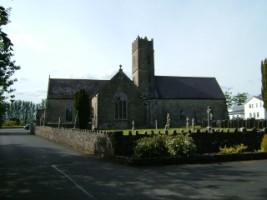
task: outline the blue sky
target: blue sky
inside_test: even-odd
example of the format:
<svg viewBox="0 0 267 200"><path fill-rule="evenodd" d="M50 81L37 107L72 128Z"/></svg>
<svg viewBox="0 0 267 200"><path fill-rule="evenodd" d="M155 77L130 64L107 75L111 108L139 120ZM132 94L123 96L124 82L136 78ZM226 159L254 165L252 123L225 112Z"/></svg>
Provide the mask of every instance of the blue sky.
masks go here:
<svg viewBox="0 0 267 200"><path fill-rule="evenodd" d="M216 77L223 91L229 89L234 94L245 91L251 95L258 95L261 91L261 77L260 64L263 59L267 57L267 0L261 0L161 0L47 0L43 1L29 0L24 1L18 0L0 0L3 6L12 8L10 19L11 23L3 28L13 42L16 63L21 66L21 70L17 71L14 76L19 79L14 86L16 90L16 99L31 101L38 103L46 97L48 78L76 78L109 79L117 72L121 63L125 72L131 79L131 45L136 36L153 38L155 54L155 75L176 76Z"/></svg>

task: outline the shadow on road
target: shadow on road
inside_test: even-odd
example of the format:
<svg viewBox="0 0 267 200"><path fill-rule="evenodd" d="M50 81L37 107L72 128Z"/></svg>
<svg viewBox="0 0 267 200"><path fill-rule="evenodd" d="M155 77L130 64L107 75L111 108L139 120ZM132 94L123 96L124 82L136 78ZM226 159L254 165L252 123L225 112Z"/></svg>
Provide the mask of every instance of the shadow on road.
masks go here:
<svg viewBox="0 0 267 200"><path fill-rule="evenodd" d="M0 145L0 199L77 199L147 199L145 200L159 199L243 199L246 190L254 192L250 195L257 195L259 199L265 199L267 195L267 190L263 183L256 181L263 178L261 173L254 169L253 170L249 164L242 168L240 163L203 165L180 165L153 167L143 167L139 168L115 164L92 158L88 156L80 154L59 146L55 147L53 143L48 143L46 147L42 147L37 144L32 145L28 144L18 144ZM57 166L57 168L63 172L91 195L91 197L86 195L62 174L55 170L52 166ZM39 138L35 136L29 136L29 140L32 138ZM261 188L258 184L263 184ZM250 183L254 181L254 185Z"/></svg>

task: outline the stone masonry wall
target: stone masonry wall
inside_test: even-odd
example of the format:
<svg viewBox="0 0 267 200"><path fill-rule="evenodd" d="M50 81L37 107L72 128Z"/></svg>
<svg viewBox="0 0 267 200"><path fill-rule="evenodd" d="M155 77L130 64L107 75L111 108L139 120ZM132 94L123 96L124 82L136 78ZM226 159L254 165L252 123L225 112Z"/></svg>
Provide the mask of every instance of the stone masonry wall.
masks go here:
<svg viewBox="0 0 267 200"><path fill-rule="evenodd" d="M77 130L71 129L57 128L37 126L34 129L34 134L50 140L70 147L76 150L84 152L84 153L98 155L104 157L108 157L114 155L113 144L113 134L101 132L97 132Z"/></svg>

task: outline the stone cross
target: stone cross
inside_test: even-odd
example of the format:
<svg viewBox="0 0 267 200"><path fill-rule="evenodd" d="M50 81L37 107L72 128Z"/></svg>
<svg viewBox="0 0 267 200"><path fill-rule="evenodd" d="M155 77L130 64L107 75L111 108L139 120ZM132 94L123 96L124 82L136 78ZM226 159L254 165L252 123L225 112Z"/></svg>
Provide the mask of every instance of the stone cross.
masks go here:
<svg viewBox="0 0 267 200"><path fill-rule="evenodd" d="M58 127L59 128L60 128L61 120L59 116Z"/></svg>
<svg viewBox="0 0 267 200"><path fill-rule="evenodd" d="M77 113L75 117L74 126L74 130L76 127L76 126L78 115L78 110Z"/></svg>
<svg viewBox="0 0 267 200"><path fill-rule="evenodd" d="M132 130L135 130L135 122L136 121L132 120Z"/></svg>
<svg viewBox="0 0 267 200"><path fill-rule="evenodd" d="M192 118L192 130L195 130L194 124L195 126L194 118Z"/></svg>
<svg viewBox="0 0 267 200"><path fill-rule="evenodd" d="M210 107L209 105L207 111L207 115L208 127L206 128L211 129L212 128L212 124L211 124L213 116L213 111Z"/></svg>
<svg viewBox="0 0 267 200"><path fill-rule="evenodd" d="M171 114L167 113L167 121L165 126L165 130L169 130L170 124L170 115Z"/></svg>
<svg viewBox="0 0 267 200"><path fill-rule="evenodd" d="M188 131L189 127L189 118L187 116L186 121L186 128Z"/></svg>

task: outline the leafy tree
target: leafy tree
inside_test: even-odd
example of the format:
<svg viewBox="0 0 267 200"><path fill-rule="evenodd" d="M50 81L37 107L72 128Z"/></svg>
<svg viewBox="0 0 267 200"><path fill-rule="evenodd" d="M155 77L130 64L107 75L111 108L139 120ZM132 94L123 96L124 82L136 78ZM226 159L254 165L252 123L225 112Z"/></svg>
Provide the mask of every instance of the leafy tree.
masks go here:
<svg viewBox="0 0 267 200"><path fill-rule="evenodd" d="M233 101L232 92L231 92L228 90L224 92L224 95L226 100L226 104L228 108L232 106L233 105Z"/></svg>
<svg viewBox="0 0 267 200"><path fill-rule="evenodd" d="M89 99L88 95L84 89L82 89L77 92L76 91L75 97L75 101L74 105L77 113L78 113L78 117L79 127L82 129L87 129L88 125L89 117L90 114Z"/></svg>
<svg viewBox="0 0 267 200"><path fill-rule="evenodd" d="M15 81L18 81L14 78L12 78L12 76L15 72L15 71L20 69L20 67L16 65L14 60L12 60L13 53L13 45L11 41L8 37L6 33L2 31L2 26L7 25L9 22L9 15L10 9L5 9L4 7L0 6L0 127L2 124L3 120L3 116L5 109L4 104L4 100L8 97L4 96L7 94L11 99L11 101L14 97L15 96L11 93L15 90L11 87Z"/></svg>
<svg viewBox="0 0 267 200"><path fill-rule="evenodd" d="M234 104L238 106L240 105L244 105L247 100L248 96L248 93L236 93L238 94L234 96L233 99Z"/></svg>
<svg viewBox="0 0 267 200"><path fill-rule="evenodd" d="M264 103L264 106L266 110L267 108L267 59L263 59L265 60L261 62L261 66L262 78L262 95Z"/></svg>
<svg viewBox="0 0 267 200"><path fill-rule="evenodd" d="M228 90L224 92L224 93L226 100L226 104L228 108L234 105L238 106L240 105L244 105L244 104L247 100L248 96L248 93L237 93L236 95L232 95L232 92Z"/></svg>

